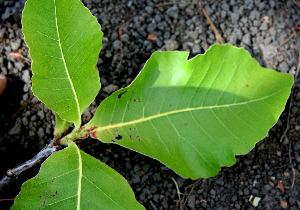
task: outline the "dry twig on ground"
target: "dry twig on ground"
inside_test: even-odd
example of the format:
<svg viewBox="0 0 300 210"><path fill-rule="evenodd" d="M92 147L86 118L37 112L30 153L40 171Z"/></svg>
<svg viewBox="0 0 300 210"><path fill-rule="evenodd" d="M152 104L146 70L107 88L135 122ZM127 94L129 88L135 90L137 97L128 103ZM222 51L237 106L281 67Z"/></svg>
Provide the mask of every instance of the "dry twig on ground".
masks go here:
<svg viewBox="0 0 300 210"><path fill-rule="evenodd" d="M201 10L205 16L213 30L215 34L215 37L220 43L221 44L223 45L224 43L221 36L218 32L215 26L211 20L202 6L201 0L196 0L196 1L198 4Z"/></svg>

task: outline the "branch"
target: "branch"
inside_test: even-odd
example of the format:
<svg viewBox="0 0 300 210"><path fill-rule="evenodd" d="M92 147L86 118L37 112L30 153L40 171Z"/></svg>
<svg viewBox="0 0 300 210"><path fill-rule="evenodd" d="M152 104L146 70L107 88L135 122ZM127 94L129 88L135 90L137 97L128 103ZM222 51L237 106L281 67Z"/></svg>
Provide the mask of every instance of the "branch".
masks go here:
<svg viewBox="0 0 300 210"><path fill-rule="evenodd" d="M8 185L11 181L17 177L24 171L30 168L40 161L42 159L51 155L57 150L57 146L55 145L53 140L51 140L50 144L44 148L35 156L31 159L20 165L12 169L7 170L6 175L4 175L0 181L0 190L1 190L3 186Z"/></svg>
<svg viewBox="0 0 300 210"><path fill-rule="evenodd" d="M220 43L221 44L223 45L224 43L221 36L218 32L215 26L211 20L202 6L201 0L196 0L201 10L205 16L213 30L215 34L215 37Z"/></svg>

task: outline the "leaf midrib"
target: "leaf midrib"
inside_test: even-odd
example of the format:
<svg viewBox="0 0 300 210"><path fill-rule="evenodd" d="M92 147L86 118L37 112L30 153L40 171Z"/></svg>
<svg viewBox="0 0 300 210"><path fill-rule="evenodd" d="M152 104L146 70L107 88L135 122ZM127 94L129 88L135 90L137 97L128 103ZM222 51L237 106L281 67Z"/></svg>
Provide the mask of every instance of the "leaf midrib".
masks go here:
<svg viewBox="0 0 300 210"><path fill-rule="evenodd" d="M93 132L100 132L106 130L112 129L113 128L120 127L128 125L131 125L147 121L158 118L174 114L178 114L178 113L195 111L200 110L211 109L229 107L243 105L263 100L271 97L277 94L283 90L280 91L275 93L271 95L256 99L248 101L238 103L230 104L219 105L209 106L202 107L188 108L177 110L175 110L167 112L154 115L148 117L144 117L136 120L131 120L133 121L119 123L101 127L99 127L95 129L93 129Z"/></svg>
<svg viewBox="0 0 300 210"><path fill-rule="evenodd" d="M55 15L56 27L58 38L59 47L61 51L61 56L65 67L69 82L70 82L71 87L73 94L74 94L77 107L78 116L79 120L78 122L75 122L75 126L76 125L80 126L80 116L81 116L80 112L80 108L79 103L75 89L71 78L69 72L69 70L66 63L62 47L61 42L60 34L58 28L58 21L56 9L57 8L56 4L56 0L54 0L55 10Z"/></svg>

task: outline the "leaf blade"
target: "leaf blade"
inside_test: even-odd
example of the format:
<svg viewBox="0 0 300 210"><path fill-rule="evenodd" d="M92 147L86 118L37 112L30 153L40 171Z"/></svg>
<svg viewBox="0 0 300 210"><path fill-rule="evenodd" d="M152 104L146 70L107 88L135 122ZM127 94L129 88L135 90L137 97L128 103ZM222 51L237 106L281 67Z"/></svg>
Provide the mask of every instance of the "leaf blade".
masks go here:
<svg viewBox="0 0 300 210"><path fill-rule="evenodd" d="M188 52L155 52L148 61L136 80L128 87L118 91L103 101L98 109L94 118L83 128L83 132L89 131L92 137L107 143L116 143L157 159L167 165L180 175L187 178L211 177L217 174L221 166L232 166L235 162L234 154L245 154L260 140L265 137L268 131L276 122L284 108L293 80L292 75L282 74L269 69L264 69L244 50L228 45L215 45L203 55L197 56L191 60L187 60Z"/></svg>
<svg viewBox="0 0 300 210"><path fill-rule="evenodd" d="M25 40L30 49L30 54L33 61L32 63L33 77L32 79L33 85L32 89L35 95L51 109L58 113L62 119L75 123L76 127L80 127L81 121L80 116L87 107L94 99L100 88L99 76L95 68L99 53L102 46L101 42L103 34L95 17L94 18L86 7L78 0L64 1L60 0L46 1L27 0L23 14L22 23Z"/></svg>
<svg viewBox="0 0 300 210"><path fill-rule="evenodd" d="M103 163L80 150L72 141L69 147L65 149L55 153L44 162L38 175L32 179L23 184L20 194L16 198L15 203L11 209L38 209L42 208L53 209L137 209L144 209L135 199L132 191L126 180L118 173Z"/></svg>

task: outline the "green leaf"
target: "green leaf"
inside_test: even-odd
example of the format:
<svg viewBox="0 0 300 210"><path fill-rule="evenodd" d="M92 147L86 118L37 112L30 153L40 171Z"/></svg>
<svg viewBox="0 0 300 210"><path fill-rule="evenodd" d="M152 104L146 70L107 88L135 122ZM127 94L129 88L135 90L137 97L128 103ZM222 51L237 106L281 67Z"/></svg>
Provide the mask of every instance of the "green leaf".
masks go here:
<svg viewBox="0 0 300 210"><path fill-rule="evenodd" d="M55 120L56 118L55 126L54 135L55 140L61 139L60 138L68 129L72 124L72 123L62 119L60 117L56 112L55 115Z"/></svg>
<svg viewBox="0 0 300 210"><path fill-rule="evenodd" d="M199 55L187 61L188 52L157 52L152 55L139 75L130 86L116 92L102 102L94 117L87 125L82 128L82 136L88 132L93 137L107 143L113 142L154 158L167 165L182 177L196 179L200 177L210 177L216 175L219 171L221 166L232 166L235 162L235 155L246 154L252 149L257 142L266 136L268 131L277 121L284 108L289 95L293 80L292 76L261 67L244 49L226 45L214 45L203 55Z"/></svg>
<svg viewBox="0 0 300 210"><path fill-rule="evenodd" d="M102 46L102 32L96 18L92 16L89 10L78 0L28 0L23 11L22 22L22 28L25 38L27 44L30 49L30 53L32 60L32 69L33 73L32 84L32 89L34 94L51 109L57 113L63 119L75 123L75 127L79 128L81 121L81 115L88 106L94 99L100 89L99 74L95 68L100 50Z"/></svg>
<svg viewBox="0 0 300 210"><path fill-rule="evenodd" d="M135 199L132 191L126 180L119 174L111 168L103 163L80 150L75 143L71 142L68 148L55 153L46 160L41 167L39 174L37 176L23 184L20 194L16 198L12 209L93 209L97 210L118 209L145 209Z"/></svg>

